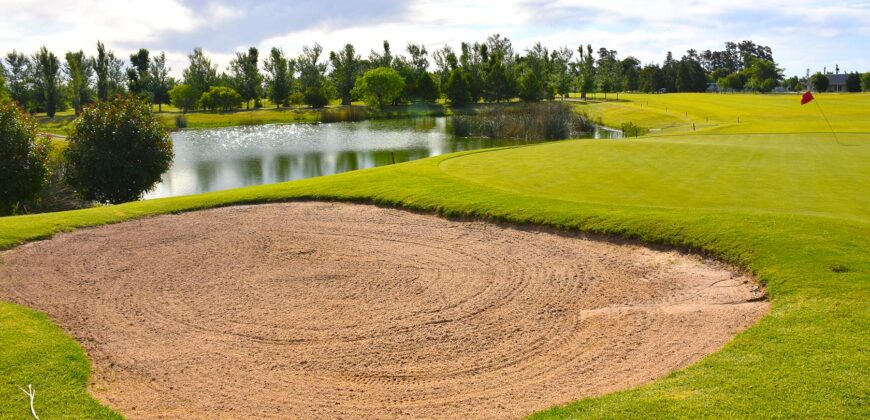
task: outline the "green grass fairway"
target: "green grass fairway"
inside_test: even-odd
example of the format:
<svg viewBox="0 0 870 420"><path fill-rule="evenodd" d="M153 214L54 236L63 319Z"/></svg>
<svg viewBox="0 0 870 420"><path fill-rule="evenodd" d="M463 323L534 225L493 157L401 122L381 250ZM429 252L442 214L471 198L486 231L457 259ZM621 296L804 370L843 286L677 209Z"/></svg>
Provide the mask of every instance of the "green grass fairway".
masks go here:
<svg viewBox="0 0 870 420"><path fill-rule="evenodd" d="M660 130L664 133L691 132L694 124L697 131L721 133L764 133L829 132L829 127L820 113L819 105L836 132L870 132L870 93L856 94L817 94L815 102L800 106L800 95L794 94L768 95L746 94L619 94L620 102L595 102L580 107L595 118L601 118L605 125L617 127L624 122L630 122L647 129Z"/></svg>
<svg viewBox="0 0 870 420"><path fill-rule="evenodd" d="M589 203L614 204L673 209L682 208L819 216L870 223L870 143L867 135L841 134L839 139L864 146L844 148L824 134L796 134L792 135L726 135L659 137L652 141L594 142L578 147L576 142L548 143L536 148L519 148L447 160L440 165L444 171L467 181L519 194Z"/></svg>
<svg viewBox="0 0 870 420"><path fill-rule="evenodd" d="M559 406L534 415L539 418L782 417L825 418L870 418L870 178L870 95L821 95L822 104L835 127L841 127L840 144L817 123L809 105L800 107L796 96L717 95L650 95L650 108L637 105L645 96L619 95L634 102L581 105L579 109L604 110L605 122L627 121L637 115L646 116L650 128L661 128L681 118L653 106L653 98L685 106L691 122L719 109L717 124L695 134L675 128L637 140L576 140L521 147L460 153L378 168L292 182L68 212L0 218L0 249L25 241L48 237L56 232L152 215L239 203L310 199L331 199L370 202L436 212L445 215L545 225L669 245L707 253L753 271L766 286L772 301L771 313L719 351L688 368L642 387ZM114 416L85 395L88 362L76 345L45 317L16 305L0 302L0 373L0 418L27 416L26 398L16 387L33 383L37 390L37 409L42 418ZM725 124L734 105L744 106L746 124Z"/></svg>

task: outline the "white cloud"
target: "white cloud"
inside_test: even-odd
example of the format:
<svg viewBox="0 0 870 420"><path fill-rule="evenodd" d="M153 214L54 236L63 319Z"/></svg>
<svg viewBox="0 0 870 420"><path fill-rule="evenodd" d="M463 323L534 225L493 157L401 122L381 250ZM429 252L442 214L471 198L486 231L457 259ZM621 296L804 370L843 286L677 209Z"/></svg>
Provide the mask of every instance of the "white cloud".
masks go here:
<svg viewBox="0 0 870 420"><path fill-rule="evenodd" d="M792 74L835 64L849 70L870 70L870 20L870 5L866 1L824 2L817 0L732 0L725 2L695 0L669 0L654 2L619 0L597 1L543 0L410 0L403 11L372 19L354 21L351 16L361 5L351 2L325 13L312 13L312 18L282 25L271 20L273 27L262 29L263 17L253 12L266 0L242 6L233 1L203 0L195 6L181 0L129 0L105 2L86 0L0 0L0 52L16 49L31 52L44 44L57 53L82 48L92 53L97 38L124 56L140 45L166 50L174 74L179 75L187 62L186 54L201 40L220 33L220 44L206 51L223 71L233 54L251 43L266 51L273 46L282 47L288 55L296 55L302 46L319 42L326 51L337 50L350 41L364 57L372 49L380 50L383 39L389 40L395 52L402 52L408 42L422 43L432 50L446 43L457 47L461 41L480 41L497 32L511 39L518 52L538 41L552 48L566 46L575 49L581 43L618 50L621 56L633 55L645 62L661 61L668 49L678 57L688 49L720 49L725 41L750 40L773 47L774 55ZM257 28L260 35L252 40L245 36L250 28ZM335 16L335 10L344 10L348 16Z"/></svg>

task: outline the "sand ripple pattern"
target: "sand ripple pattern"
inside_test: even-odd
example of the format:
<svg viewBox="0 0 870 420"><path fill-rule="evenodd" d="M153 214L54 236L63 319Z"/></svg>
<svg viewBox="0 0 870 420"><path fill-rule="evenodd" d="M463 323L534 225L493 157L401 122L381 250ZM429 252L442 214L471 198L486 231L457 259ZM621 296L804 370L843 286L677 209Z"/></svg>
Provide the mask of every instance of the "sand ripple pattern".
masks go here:
<svg viewBox="0 0 870 420"><path fill-rule="evenodd" d="M479 222L464 222L366 205L309 202L233 207L152 218L63 234L0 254L0 297L44 311L83 345L95 364L91 393L130 418L180 417L189 418L285 417L300 418L511 418L584 397L640 385L687 365L716 350L767 312L768 303L755 301L752 279L698 257Z"/></svg>

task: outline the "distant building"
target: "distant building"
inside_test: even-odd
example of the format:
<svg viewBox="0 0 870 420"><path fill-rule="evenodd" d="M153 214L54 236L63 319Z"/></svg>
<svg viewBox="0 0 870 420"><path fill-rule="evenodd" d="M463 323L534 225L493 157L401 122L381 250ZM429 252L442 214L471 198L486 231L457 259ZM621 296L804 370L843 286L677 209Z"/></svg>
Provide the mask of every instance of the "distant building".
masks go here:
<svg viewBox="0 0 870 420"><path fill-rule="evenodd" d="M829 92L846 92L846 81L848 74L844 73L830 74L826 74L830 82L829 87Z"/></svg>

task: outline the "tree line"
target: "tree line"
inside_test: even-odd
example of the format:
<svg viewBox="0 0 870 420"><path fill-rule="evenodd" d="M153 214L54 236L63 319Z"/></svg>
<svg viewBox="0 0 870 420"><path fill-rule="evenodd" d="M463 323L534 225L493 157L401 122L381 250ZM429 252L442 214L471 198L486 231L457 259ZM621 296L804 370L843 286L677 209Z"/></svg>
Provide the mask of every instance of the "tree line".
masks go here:
<svg viewBox="0 0 870 420"><path fill-rule="evenodd" d="M78 116L84 105L121 93L129 93L158 106L170 103L186 111L197 109L226 110L263 106L266 99L276 108L303 104L321 108L334 98L346 106L358 98L379 106L412 102L434 102L443 97L456 107L480 101L499 102L516 98L531 102L567 96L578 91L583 98L590 93L649 92L702 92L710 90L768 92L777 87L793 90L801 90L809 81L795 77L785 79L769 47L749 41L725 43L722 51L688 51L678 59L669 51L661 63L644 64L633 56L621 58L616 50L582 45L575 49L564 47L551 50L538 43L519 54L509 39L496 34L481 42L462 42L458 50L448 45L429 52L424 45L409 43L402 53L395 53L386 40L381 49L362 57L351 43L327 54L319 44L305 46L297 56L289 56L279 48L273 48L263 56L253 47L236 54L226 69L220 70L200 48L194 49L180 79L170 78L165 53L152 54L145 48L131 54L127 63L98 41L96 55L87 57L82 50L65 53L62 59L44 47L31 55L12 50L0 63L0 96L14 100L30 113L45 112L51 117L59 110L73 108Z"/></svg>

